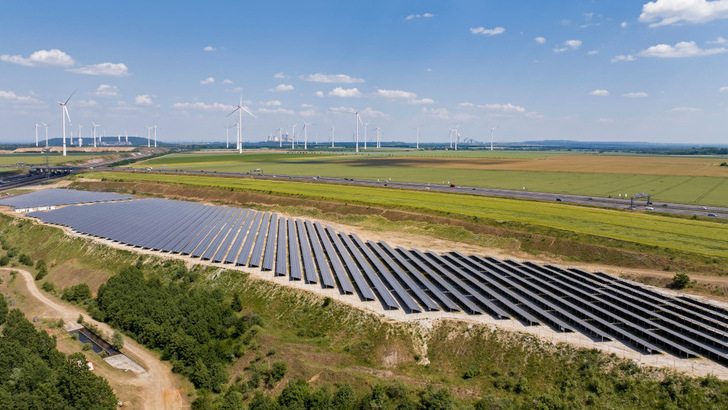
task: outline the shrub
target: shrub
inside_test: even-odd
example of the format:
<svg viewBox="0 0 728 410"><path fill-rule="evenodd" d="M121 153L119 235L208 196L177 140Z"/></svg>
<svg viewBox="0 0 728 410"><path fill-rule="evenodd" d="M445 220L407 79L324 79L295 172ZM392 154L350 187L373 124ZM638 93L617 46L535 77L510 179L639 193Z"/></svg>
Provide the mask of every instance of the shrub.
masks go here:
<svg viewBox="0 0 728 410"><path fill-rule="evenodd" d="M2 255L4 256L0 257L0 266L6 266L8 265L10 261L10 257L6 256L8 255Z"/></svg>
<svg viewBox="0 0 728 410"><path fill-rule="evenodd" d="M92 344L90 343L84 343L82 349L84 351L88 351L92 349Z"/></svg>
<svg viewBox="0 0 728 410"><path fill-rule="evenodd" d="M284 377L287 370L287 363L283 361L277 361L273 363L273 364L271 369L269 373L269 378L271 382L278 382Z"/></svg>
<svg viewBox="0 0 728 410"><path fill-rule="evenodd" d="M112 344L113 348L117 350L121 350L123 348L124 344L124 339L122 334L117 330L115 330L112 337Z"/></svg>
<svg viewBox="0 0 728 410"><path fill-rule="evenodd" d="M22 264L28 266L33 266L33 262L29 255L25 254L26 253L21 253L18 257L18 261Z"/></svg>
<svg viewBox="0 0 728 410"><path fill-rule="evenodd" d="M335 393L332 398L331 403L331 408L339 410L350 409L354 407L356 402L356 396L354 391L351 385L345 382Z"/></svg>
<svg viewBox="0 0 728 410"><path fill-rule="evenodd" d="M686 287L690 282L690 278L687 274L681 273L677 273L673 278L671 285L672 289L682 289Z"/></svg>
<svg viewBox="0 0 728 410"><path fill-rule="evenodd" d="M48 273L45 267L39 269L35 277L35 280L40 280L44 278Z"/></svg>
<svg viewBox="0 0 728 410"><path fill-rule="evenodd" d="M71 302L82 302L92 297L91 291L88 285L84 283L65 288L62 295L62 299Z"/></svg>
<svg viewBox="0 0 728 410"><path fill-rule="evenodd" d="M47 292L52 292L55 288L54 284L46 281L42 284L41 289Z"/></svg>

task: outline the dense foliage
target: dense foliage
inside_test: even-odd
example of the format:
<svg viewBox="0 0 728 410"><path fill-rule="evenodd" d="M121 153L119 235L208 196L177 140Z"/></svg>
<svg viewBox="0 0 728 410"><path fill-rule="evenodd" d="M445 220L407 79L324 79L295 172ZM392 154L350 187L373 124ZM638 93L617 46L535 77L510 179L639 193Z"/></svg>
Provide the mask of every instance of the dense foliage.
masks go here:
<svg viewBox="0 0 728 410"><path fill-rule="evenodd" d="M83 283L65 288L62 295L62 299L72 302L82 302L92 297L91 291L88 285Z"/></svg>
<svg viewBox="0 0 728 410"><path fill-rule="evenodd" d="M43 332L37 330L23 315L20 311L13 309L7 315L7 320L0 339L0 407L5 408L30 409L48 408L81 409L116 409L117 399L106 381L90 372L87 366L85 357L80 352L67 357L55 349L55 339Z"/></svg>
<svg viewBox="0 0 728 410"><path fill-rule="evenodd" d="M241 316L231 308L230 304L222 303L223 293L218 290L211 291L195 288L188 283L196 278L182 267L177 276L178 280L164 285L157 279L146 280L139 269L130 265L99 288L96 307L91 309L91 314L97 319L106 321L113 326L123 330L143 344L161 350L163 359L172 361L174 371L187 375L196 387L217 391L228 381L227 364L243 353L246 340L243 336L251 326L259 322L255 315Z"/></svg>

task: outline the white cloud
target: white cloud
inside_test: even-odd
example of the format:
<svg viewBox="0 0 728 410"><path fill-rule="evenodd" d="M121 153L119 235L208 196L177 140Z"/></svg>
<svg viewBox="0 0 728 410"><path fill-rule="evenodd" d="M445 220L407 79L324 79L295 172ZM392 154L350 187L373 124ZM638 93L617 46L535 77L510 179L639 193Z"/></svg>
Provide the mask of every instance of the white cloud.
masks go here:
<svg viewBox="0 0 728 410"><path fill-rule="evenodd" d="M589 93L590 96L607 96L609 95L609 91L608 90L600 89L596 89Z"/></svg>
<svg viewBox="0 0 728 410"><path fill-rule="evenodd" d="M323 91L317 91L313 94L318 97L323 97L324 95Z"/></svg>
<svg viewBox="0 0 728 410"><path fill-rule="evenodd" d="M353 108L342 106L338 106L340 107L330 107L330 111L340 113L352 113L357 110Z"/></svg>
<svg viewBox="0 0 728 410"><path fill-rule="evenodd" d="M236 107L231 105L216 103L209 104L201 102L195 103L176 103L172 105L172 108L184 110L193 110L216 111L233 111Z"/></svg>
<svg viewBox="0 0 728 410"><path fill-rule="evenodd" d="M278 72L273 75L273 78L278 79L286 79L290 77L282 72Z"/></svg>
<svg viewBox="0 0 728 410"><path fill-rule="evenodd" d="M469 102L464 102L457 105L458 108L473 108L474 106L474 104Z"/></svg>
<svg viewBox="0 0 728 410"><path fill-rule="evenodd" d="M0 90L0 101L4 101L8 102L24 104L25 103L37 103L37 100L31 96L25 96L16 94L12 91L4 91Z"/></svg>
<svg viewBox="0 0 728 410"><path fill-rule="evenodd" d="M222 84L233 84L233 81L229 79L226 79L222 81Z"/></svg>
<svg viewBox="0 0 728 410"><path fill-rule="evenodd" d="M423 107L422 112L425 116L436 119L445 120L450 120L450 114L448 110L444 107L436 108L431 108Z"/></svg>
<svg viewBox="0 0 728 410"><path fill-rule="evenodd" d="M435 104L434 103L436 102L431 98L423 98L421 99L412 99L407 101L408 104L419 105Z"/></svg>
<svg viewBox="0 0 728 410"><path fill-rule="evenodd" d="M464 121L468 121L476 117L468 113L458 113L454 115L453 114L453 119L464 122Z"/></svg>
<svg viewBox="0 0 728 410"><path fill-rule="evenodd" d="M30 67L45 66L55 66L66 67L74 65L76 63L69 55L62 51L57 49L50 50L39 50L34 52L27 58L23 57L20 55L0 55L0 60L3 61Z"/></svg>
<svg viewBox="0 0 728 410"><path fill-rule="evenodd" d="M371 107L368 107L359 111L360 115L365 117L372 118L384 118L388 117L386 114L380 111L373 110ZM342 106L337 107L330 107L329 110L333 112L340 113L352 113L356 111L354 108Z"/></svg>
<svg viewBox="0 0 728 410"><path fill-rule="evenodd" d="M704 23L715 20L728 18L728 0L716 0L712 1L704 0L657 0L644 4L639 18L639 22L650 23L649 27L655 27L687 23L697 24Z"/></svg>
<svg viewBox="0 0 728 410"><path fill-rule="evenodd" d="M299 112L299 116L304 117L310 117L318 115L320 113L315 108L312 108Z"/></svg>
<svg viewBox="0 0 728 410"><path fill-rule="evenodd" d="M597 50L590 50L586 53L589 55L595 55L599 53L599 51Z"/></svg>
<svg viewBox="0 0 728 410"><path fill-rule="evenodd" d="M563 47L557 47L553 49L554 52L559 53L568 51L575 50L581 47L582 43L582 41L578 40L567 40L566 42L565 40Z"/></svg>
<svg viewBox="0 0 728 410"><path fill-rule="evenodd" d="M612 63L619 62L630 62L635 61L635 57L632 55L620 55L613 57L611 60Z"/></svg>
<svg viewBox="0 0 728 410"><path fill-rule="evenodd" d="M401 90L396 90L378 89L376 95L380 97L391 99L416 99L418 94Z"/></svg>
<svg viewBox="0 0 728 410"><path fill-rule="evenodd" d="M492 111L502 111L506 113L522 113L527 112L525 108L520 106L514 105L510 103L504 104L496 103L490 104L478 105L478 109L479 108Z"/></svg>
<svg viewBox="0 0 728 410"><path fill-rule="evenodd" d="M703 109L692 107L677 107L666 111L669 113L695 113L703 111L701 110Z"/></svg>
<svg viewBox="0 0 728 410"><path fill-rule="evenodd" d="M534 39L537 43L542 44L546 43L546 38L542 37L537 37Z"/></svg>
<svg viewBox="0 0 728 410"><path fill-rule="evenodd" d="M278 107L282 105L282 104L280 101L276 100L271 100L269 101L263 102L259 102L260 105L267 106L274 106Z"/></svg>
<svg viewBox="0 0 728 410"><path fill-rule="evenodd" d="M73 105L79 107L86 107L84 108L94 107L98 105L98 104L95 100L91 99L87 100L80 100L76 101Z"/></svg>
<svg viewBox="0 0 728 410"><path fill-rule="evenodd" d="M281 83L275 87L267 90L267 91L274 92L283 92L290 91L294 89L294 86L292 85Z"/></svg>
<svg viewBox="0 0 728 410"><path fill-rule="evenodd" d="M528 112L524 115L528 118L535 119L541 119L545 118L545 115L543 113L535 112Z"/></svg>
<svg viewBox="0 0 728 410"><path fill-rule="evenodd" d="M724 86L726 87L721 87L719 90L719 92L728 92L728 86Z"/></svg>
<svg viewBox="0 0 728 410"><path fill-rule="evenodd" d="M704 56L728 52L728 49L722 47L707 49L702 49L693 41L687 42L683 41L672 46L668 44L658 44L640 52L639 55L648 57L667 58L682 58Z"/></svg>
<svg viewBox="0 0 728 410"><path fill-rule="evenodd" d="M118 95L118 91L116 86L101 84L92 94L97 96L108 97L116 96Z"/></svg>
<svg viewBox="0 0 728 410"><path fill-rule="evenodd" d="M412 14L408 15L405 19L409 21L409 20L420 19L425 18L423 19L428 19L436 16L435 14L429 13L424 13L422 14Z"/></svg>
<svg viewBox="0 0 728 410"><path fill-rule="evenodd" d="M360 83L364 82L364 80L360 78L356 78L343 74L330 74L330 75L319 73L311 74L307 76L299 76L306 81L322 83L341 83L343 84Z"/></svg>
<svg viewBox="0 0 728 410"><path fill-rule="evenodd" d="M341 87L336 87L336 88L329 92L328 94L329 96L344 97L360 97L361 93L357 88L345 89Z"/></svg>
<svg viewBox="0 0 728 410"><path fill-rule="evenodd" d="M200 81L200 84L204 85L213 84L215 81L216 80L212 77L207 77L209 78Z"/></svg>
<svg viewBox="0 0 728 410"><path fill-rule="evenodd" d="M724 44L728 43L728 39L727 41L725 38L719 36L719 37L715 38L717 39L713 41L707 41L707 44Z"/></svg>
<svg viewBox="0 0 728 410"><path fill-rule="evenodd" d="M259 113L266 114L276 114L295 115L295 111L290 110L282 108L269 109L267 108L260 108L257 110Z"/></svg>
<svg viewBox="0 0 728 410"><path fill-rule="evenodd" d="M631 92L623 94L623 97L632 98L645 98L649 96L647 93L643 92Z"/></svg>
<svg viewBox="0 0 728 410"><path fill-rule="evenodd" d="M148 95L137 95L135 98L135 103L136 105L140 105L149 106L153 104L151 97Z"/></svg>
<svg viewBox="0 0 728 410"><path fill-rule="evenodd" d="M469 29L471 33L477 35L477 34L489 36L492 36L501 34L505 32L505 28L501 27L497 27L490 29L485 29L487 28L480 26L482 27L477 27Z"/></svg>
<svg viewBox="0 0 728 410"><path fill-rule="evenodd" d="M123 63L110 63L103 63L88 65L77 68L68 69L68 71L81 74L90 75L112 76L123 77L130 75L127 66Z"/></svg>
<svg viewBox="0 0 728 410"><path fill-rule="evenodd" d="M203 51L207 51L207 52L211 51L215 51L216 49L215 47L211 46L207 46L203 48Z"/></svg>
<svg viewBox="0 0 728 410"><path fill-rule="evenodd" d="M626 21L623 21L620 25L620 27L625 28L629 25L628 24Z"/></svg>

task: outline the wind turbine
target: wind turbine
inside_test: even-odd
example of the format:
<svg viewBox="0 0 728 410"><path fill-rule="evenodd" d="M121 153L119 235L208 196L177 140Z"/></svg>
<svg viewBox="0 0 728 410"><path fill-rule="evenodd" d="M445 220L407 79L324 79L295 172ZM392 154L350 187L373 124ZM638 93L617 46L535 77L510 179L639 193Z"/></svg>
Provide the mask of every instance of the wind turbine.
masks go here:
<svg viewBox="0 0 728 410"><path fill-rule="evenodd" d="M157 145L157 126L156 123L153 127L154 131L154 146L156 149Z"/></svg>
<svg viewBox="0 0 728 410"><path fill-rule="evenodd" d="M376 135L376 148L381 148L380 137L381 130L380 125L382 124L378 123L376 129L375 127Z"/></svg>
<svg viewBox="0 0 728 410"><path fill-rule="evenodd" d="M145 126L147 129L148 147L148 149L151 145L151 129L154 127L151 127L145 124Z"/></svg>
<svg viewBox="0 0 728 410"><path fill-rule="evenodd" d="M81 147L82 147L82 141L81 130L83 126L84 125L78 124L78 146Z"/></svg>
<svg viewBox="0 0 728 410"><path fill-rule="evenodd" d="M332 126L330 130L331 132L331 147L334 148L335 134L335 125L336 124L332 123Z"/></svg>
<svg viewBox="0 0 728 410"><path fill-rule="evenodd" d="M48 124L41 122L45 128L45 143L46 149L48 146Z"/></svg>
<svg viewBox="0 0 728 410"><path fill-rule="evenodd" d="M231 112L226 116L229 116L237 112L239 113L237 133L237 148L240 154L242 154L242 112L243 110L249 114L254 118L258 119L253 113L246 108L242 106L242 92L240 98L240 102L236 109Z"/></svg>
<svg viewBox="0 0 728 410"><path fill-rule="evenodd" d="M58 102L62 108L62 121L63 127L62 125L63 133L63 156L66 156L66 143L65 122L67 118L70 126L71 122L70 117L67 108L67 104L74 94L75 94L76 90L74 91L68 98L65 102L56 101Z"/></svg>
<svg viewBox="0 0 728 410"><path fill-rule="evenodd" d="M128 134L126 130L125 131L125 142L128 146L129 141L128 140Z"/></svg>
<svg viewBox="0 0 728 410"><path fill-rule="evenodd" d="M312 123L308 123L302 118L303 123L303 127L302 130L304 133L304 150L307 150L307 127L311 125L316 125Z"/></svg>
<svg viewBox="0 0 728 410"><path fill-rule="evenodd" d="M295 128L297 125L297 123L295 123L291 125L292 132L291 137L291 149L294 150L295 148Z"/></svg>
<svg viewBox="0 0 728 410"><path fill-rule="evenodd" d="M362 123L364 130L364 147L363 147L366 151L367 147L367 125L371 123L371 120L370 122L364 123L362 121Z"/></svg>
<svg viewBox="0 0 728 410"><path fill-rule="evenodd" d="M460 124L458 124L454 129L455 150L458 150L458 146L460 134L459 131Z"/></svg>
<svg viewBox="0 0 728 410"><path fill-rule="evenodd" d="M226 130L226 149L230 148L229 147L229 129L237 125L235 124L231 124L233 125L227 125L225 126Z"/></svg>
<svg viewBox="0 0 728 410"><path fill-rule="evenodd" d="M490 130L490 140L491 138L490 150L493 151L493 131L497 128L495 127L491 127Z"/></svg>
<svg viewBox="0 0 728 410"><path fill-rule="evenodd" d="M279 133L279 147L282 148L282 131L283 131L282 127L279 127L276 131L280 132Z"/></svg>
<svg viewBox="0 0 728 410"><path fill-rule="evenodd" d="M91 120L92 126L92 131L94 144L94 148L98 147L97 146L97 138L96 129L99 125L92 121Z"/></svg>
<svg viewBox="0 0 728 410"><path fill-rule="evenodd" d="M413 127L416 131L416 149L419 149L419 144L420 130L421 124L420 127Z"/></svg>
<svg viewBox="0 0 728 410"><path fill-rule="evenodd" d="M35 144L37 148L39 146L38 135L38 127L40 126L36 120L35 126L34 124L35 130Z"/></svg>

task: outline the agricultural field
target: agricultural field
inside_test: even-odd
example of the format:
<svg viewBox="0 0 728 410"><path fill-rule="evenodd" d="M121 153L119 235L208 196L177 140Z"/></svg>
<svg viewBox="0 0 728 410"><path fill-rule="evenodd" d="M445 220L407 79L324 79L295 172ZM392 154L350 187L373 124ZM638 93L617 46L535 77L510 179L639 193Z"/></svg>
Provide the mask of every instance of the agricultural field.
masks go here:
<svg viewBox="0 0 728 410"><path fill-rule="evenodd" d="M721 221L697 220L568 205L560 203L550 203L437 192L427 192L328 184L215 177L134 173L106 173L92 172L83 175L88 178L128 181L150 181L183 184L193 186L230 188L263 193L381 206L388 208L412 209L443 214L456 214L474 218L542 227L613 239L707 256L728 258L728 238L725 234L726 224Z"/></svg>
<svg viewBox="0 0 728 410"><path fill-rule="evenodd" d="M524 188L531 191L603 197L613 197L640 192L650 193L654 201L721 206L728 205L728 167L720 167L725 158L709 157L681 157L585 154L569 152L480 151L476 152L426 151L404 153L391 151L362 155L338 154L266 153L194 153L174 154L133 165L158 168L228 172L246 172L260 167L265 173L306 176L331 176L361 179L438 184L455 184L467 186L520 190Z"/></svg>
<svg viewBox="0 0 728 410"><path fill-rule="evenodd" d="M21 163L28 165L46 165L46 156L50 165L72 164L76 164L84 162L96 157L101 157L97 154L81 153L75 153L69 152L65 158L59 153L42 154L26 153L16 153L0 154L0 165L15 165Z"/></svg>

